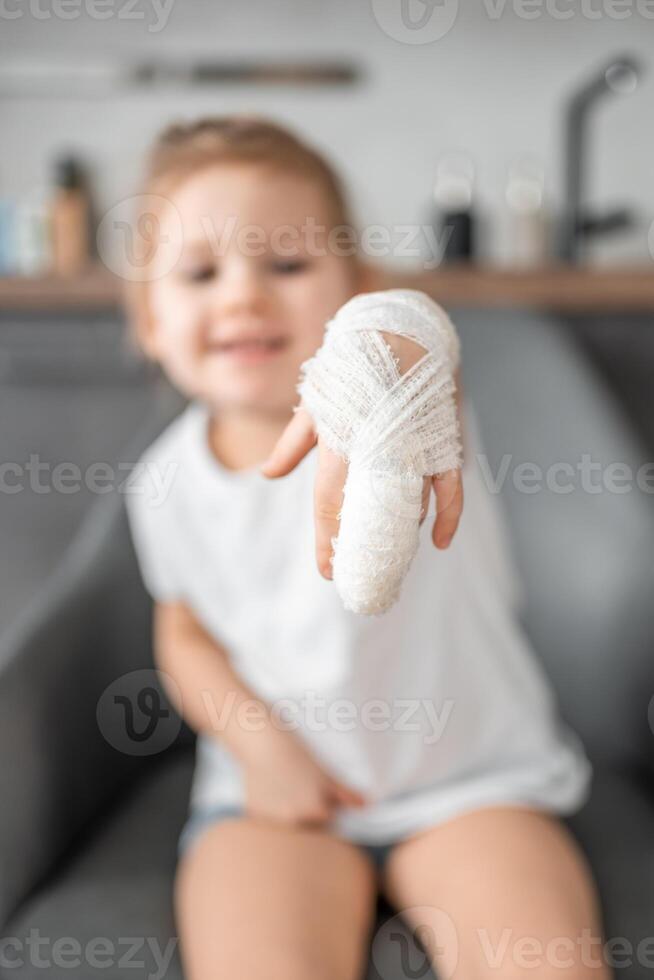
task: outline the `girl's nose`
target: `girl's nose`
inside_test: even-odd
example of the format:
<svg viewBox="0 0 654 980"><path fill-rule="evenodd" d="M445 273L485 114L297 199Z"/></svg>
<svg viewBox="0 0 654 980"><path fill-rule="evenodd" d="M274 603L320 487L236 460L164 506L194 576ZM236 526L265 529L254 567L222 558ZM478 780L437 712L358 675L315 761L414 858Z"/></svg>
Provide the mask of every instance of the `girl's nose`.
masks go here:
<svg viewBox="0 0 654 980"><path fill-rule="evenodd" d="M267 297L262 280L254 271L240 269L231 271L221 276L217 284L217 301L223 314L227 314L244 311L251 312L264 312L267 305Z"/></svg>

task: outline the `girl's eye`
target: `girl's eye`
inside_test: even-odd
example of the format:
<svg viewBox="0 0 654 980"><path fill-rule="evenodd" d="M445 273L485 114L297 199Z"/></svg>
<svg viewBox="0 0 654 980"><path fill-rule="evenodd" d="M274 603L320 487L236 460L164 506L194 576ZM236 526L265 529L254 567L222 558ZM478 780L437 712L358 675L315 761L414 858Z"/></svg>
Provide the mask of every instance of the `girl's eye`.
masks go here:
<svg viewBox="0 0 654 980"><path fill-rule="evenodd" d="M212 264L208 264L208 265L193 267L184 271L183 275L186 280L195 283L201 283L209 281L214 277L217 271L216 266Z"/></svg>
<svg viewBox="0 0 654 980"><path fill-rule="evenodd" d="M274 272L282 274L292 274L300 272L304 270L308 267L308 263L306 260L298 259L289 259L287 260L279 260L272 263L272 268Z"/></svg>

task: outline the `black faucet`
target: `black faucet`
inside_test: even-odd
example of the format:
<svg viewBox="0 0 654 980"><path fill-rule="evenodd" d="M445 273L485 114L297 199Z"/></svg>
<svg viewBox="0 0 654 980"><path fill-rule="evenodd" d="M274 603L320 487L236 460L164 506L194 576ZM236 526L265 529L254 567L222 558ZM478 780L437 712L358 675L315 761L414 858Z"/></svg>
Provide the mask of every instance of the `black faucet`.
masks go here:
<svg viewBox="0 0 654 980"><path fill-rule="evenodd" d="M641 71L641 66L633 57L627 56L613 59L573 94L568 103L565 119L564 162L564 208L562 218L559 254L562 260L575 263L581 256L584 241L592 235L625 228L633 223L633 213L627 208L618 208L602 214L595 214L586 210L584 202L584 181L586 176L587 124L591 108L604 96L613 93L627 93L635 90Z"/></svg>

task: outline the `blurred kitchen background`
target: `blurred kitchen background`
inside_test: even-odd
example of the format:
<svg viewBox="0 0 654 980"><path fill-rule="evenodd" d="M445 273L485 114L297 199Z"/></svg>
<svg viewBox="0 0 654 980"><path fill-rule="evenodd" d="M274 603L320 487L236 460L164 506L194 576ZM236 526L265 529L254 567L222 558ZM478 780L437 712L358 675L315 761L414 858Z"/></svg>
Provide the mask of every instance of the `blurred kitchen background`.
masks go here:
<svg viewBox="0 0 654 980"><path fill-rule="evenodd" d="M0 383L0 456L5 460L72 461L83 467L95 460L113 461L153 403L148 371L124 344L116 276L120 247L115 228L137 183L144 152L156 132L172 119L243 110L266 113L300 130L336 163L347 181L359 226L390 229L390 246L375 253L392 272L421 272L437 298L450 307L547 313L574 332L609 381L645 444L654 447L652 368L654 137L651 120L654 92L654 6L648 4L483 2L424 4L418 0L252 0L248 3L190 0L36 3L19 0L3 10L0 37ZM0 569L0 631L48 576L92 499L83 488L68 494L40 492L4 493L0 505L0 534L6 559Z"/></svg>

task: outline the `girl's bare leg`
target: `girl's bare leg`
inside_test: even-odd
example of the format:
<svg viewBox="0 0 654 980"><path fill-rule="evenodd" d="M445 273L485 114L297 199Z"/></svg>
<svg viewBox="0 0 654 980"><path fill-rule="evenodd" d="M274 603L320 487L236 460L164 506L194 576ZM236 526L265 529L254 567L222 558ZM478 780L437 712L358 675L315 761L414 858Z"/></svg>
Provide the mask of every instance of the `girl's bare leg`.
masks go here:
<svg viewBox="0 0 654 980"><path fill-rule="evenodd" d="M367 960L377 884L373 864L358 847L318 829L293 828L245 816L225 819L206 828L180 859L175 885L175 909L186 980L309 980L359 980Z"/></svg>
<svg viewBox="0 0 654 980"><path fill-rule="evenodd" d="M585 856L565 824L553 815L522 806L492 806L468 812L398 844L388 858L381 885L390 902L401 912L425 947L435 971L442 980L480 980L486 978L549 980L606 980L613 975L603 951L602 921L597 893Z"/></svg>

